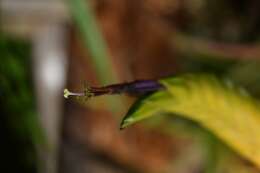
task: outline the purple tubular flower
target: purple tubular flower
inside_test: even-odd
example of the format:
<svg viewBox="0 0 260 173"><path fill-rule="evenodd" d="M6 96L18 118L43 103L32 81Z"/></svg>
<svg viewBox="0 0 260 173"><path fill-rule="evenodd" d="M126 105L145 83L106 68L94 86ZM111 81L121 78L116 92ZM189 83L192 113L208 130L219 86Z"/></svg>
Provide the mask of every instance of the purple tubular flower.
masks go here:
<svg viewBox="0 0 260 173"><path fill-rule="evenodd" d="M150 92L156 91L164 88L158 81L154 80L136 80L136 81L125 83L109 85L104 87L99 88L95 88L91 87L90 90L91 91L95 94L93 95L111 94L118 94L125 93L133 95L140 94L144 94Z"/></svg>
<svg viewBox="0 0 260 173"><path fill-rule="evenodd" d="M164 88L163 85L161 85L158 81L152 80L139 80L129 83L126 84L126 92L130 94L144 94L148 92L151 92L159 90Z"/></svg>
<svg viewBox="0 0 260 173"><path fill-rule="evenodd" d="M152 92L159 90L164 89L163 85L161 84L156 80L136 80L136 81L124 83L109 85L102 87L86 87L84 90L84 92L78 93L69 92L66 88L64 91L64 97L67 98L70 96L75 96L79 97L82 96L88 98L95 96L98 96L108 94L122 94L124 93L132 95L137 95L144 94Z"/></svg>

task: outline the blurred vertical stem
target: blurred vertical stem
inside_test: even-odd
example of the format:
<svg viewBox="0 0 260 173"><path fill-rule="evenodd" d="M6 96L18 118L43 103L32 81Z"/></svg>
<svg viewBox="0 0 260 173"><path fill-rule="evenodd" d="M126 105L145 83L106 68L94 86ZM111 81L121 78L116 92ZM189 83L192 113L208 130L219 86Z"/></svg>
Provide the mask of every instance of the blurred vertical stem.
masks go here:
<svg viewBox="0 0 260 173"><path fill-rule="evenodd" d="M112 83L117 83L117 77L114 69L110 60L109 61L109 56L107 52L107 48L96 21L94 13L91 8L89 0L67 0L74 20L76 23L83 37L83 40L86 46L90 53L90 57L93 64L97 73L98 79L101 85L106 85ZM122 107L122 103L119 99L110 97L107 101L109 107L113 112L120 111Z"/></svg>
<svg viewBox="0 0 260 173"><path fill-rule="evenodd" d="M218 168L219 164L218 163L219 159L220 145L219 141L217 140L215 136L208 132L203 132L203 134L201 135L203 139L204 148L206 149L206 153L207 157L206 158L205 173L216 173L218 172Z"/></svg>

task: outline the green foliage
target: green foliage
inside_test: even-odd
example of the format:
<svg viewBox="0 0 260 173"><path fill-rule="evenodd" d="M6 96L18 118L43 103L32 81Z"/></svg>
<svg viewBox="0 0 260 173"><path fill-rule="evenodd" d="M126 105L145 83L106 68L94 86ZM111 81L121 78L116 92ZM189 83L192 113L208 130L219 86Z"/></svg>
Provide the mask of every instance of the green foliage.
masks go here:
<svg viewBox="0 0 260 173"><path fill-rule="evenodd" d="M221 82L213 76L209 75L195 75L185 75L178 77L164 79L160 81L167 89L155 93L140 99L131 107L128 113L122 121L121 128L123 128L142 120L152 116L167 113L173 113L173 115L177 115L196 122L206 129L208 130L242 156L253 163L258 167L260 167L260 106L258 101L250 96L246 91L233 85L230 81L226 80Z"/></svg>
<svg viewBox="0 0 260 173"><path fill-rule="evenodd" d="M35 109L35 103L32 86L32 78L30 70L30 46L27 41L15 40L9 37L0 34L0 51L1 55L0 72L0 110L1 118L0 125L3 129L0 131L4 134L2 142L4 150L1 154L7 164L5 164L10 172L36 172L36 143L38 144L42 142Z"/></svg>
<svg viewBox="0 0 260 173"><path fill-rule="evenodd" d="M86 47L89 51L91 56L90 57L97 72L98 77L101 83L103 84L107 84L112 82L116 82L116 75L111 63L108 58L107 48L97 23L95 19L94 13L91 7L91 2L82 0L67 0L68 2L69 7L71 10L72 15L82 35L84 43L85 43Z"/></svg>

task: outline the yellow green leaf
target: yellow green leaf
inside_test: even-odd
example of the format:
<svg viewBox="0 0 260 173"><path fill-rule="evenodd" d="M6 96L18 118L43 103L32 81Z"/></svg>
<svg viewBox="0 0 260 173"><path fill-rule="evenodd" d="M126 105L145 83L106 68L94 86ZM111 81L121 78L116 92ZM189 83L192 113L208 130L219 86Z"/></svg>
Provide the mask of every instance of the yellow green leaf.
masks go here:
<svg viewBox="0 0 260 173"><path fill-rule="evenodd" d="M235 151L245 158L253 163L260 168L260 104L257 100L248 95L246 91L233 85L230 81L220 81L213 76L209 75L183 75L183 76L160 80L160 83L164 85L166 89L155 93L139 100L132 106L122 122L121 127L122 129L136 122L152 116L164 113L173 113L196 122L210 131Z"/></svg>

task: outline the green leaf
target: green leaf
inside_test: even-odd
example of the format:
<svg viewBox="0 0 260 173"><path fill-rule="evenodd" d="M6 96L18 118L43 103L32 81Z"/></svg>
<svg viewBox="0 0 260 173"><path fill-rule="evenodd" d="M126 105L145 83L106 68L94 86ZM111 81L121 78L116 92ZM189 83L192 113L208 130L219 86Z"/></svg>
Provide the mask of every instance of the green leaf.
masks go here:
<svg viewBox="0 0 260 173"><path fill-rule="evenodd" d="M124 128L139 121L152 116L165 113L173 113L196 122L210 131L234 150L260 168L260 105L258 101L247 94L247 92L240 88L236 87L229 81L220 81L213 76L209 75L182 75L184 76L165 79L160 81L166 88L166 90L159 91L137 101L130 109L121 124L121 128Z"/></svg>

